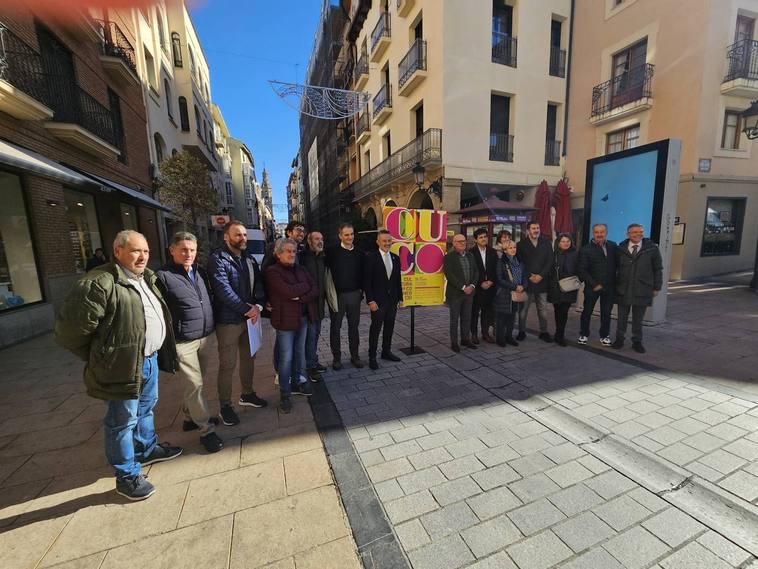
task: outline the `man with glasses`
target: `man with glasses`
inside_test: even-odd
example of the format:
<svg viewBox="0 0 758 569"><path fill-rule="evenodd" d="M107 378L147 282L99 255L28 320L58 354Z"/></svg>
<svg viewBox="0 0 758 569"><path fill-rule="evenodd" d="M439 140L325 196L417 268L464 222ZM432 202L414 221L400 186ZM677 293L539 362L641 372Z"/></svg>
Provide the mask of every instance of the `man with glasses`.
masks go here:
<svg viewBox="0 0 758 569"><path fill-rule="evenodd" d="M466 237L460 233L453 236L453 250L446 254L444 260L444 273L447 280L446 295L446 301L450 310L450 329L451 349L455 352L460 352L460 346L458 342L458 327L460 322L460 332L461 340L460 344L471 349L476 349L476 345L471 342L471 321L473 301L473 297L479 277L477 266L471 252L466 250Z"/></svg>

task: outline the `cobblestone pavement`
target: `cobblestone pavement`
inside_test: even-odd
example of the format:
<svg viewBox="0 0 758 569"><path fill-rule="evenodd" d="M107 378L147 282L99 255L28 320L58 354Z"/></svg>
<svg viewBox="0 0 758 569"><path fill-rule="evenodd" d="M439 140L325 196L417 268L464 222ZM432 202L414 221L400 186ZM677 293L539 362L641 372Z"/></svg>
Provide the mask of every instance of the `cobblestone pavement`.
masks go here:
<svg viewBox="0 0 758 569"><path fill-rule="evenodd" d="M202 449L197 432L182 432L181 384L171 376L161 375L156 424L160 440L184 446L184 454L172 461L153 465L144 469L158 492L146 502L131 503L115 494L113 474L105 461L102 438L103 403L85 396L81 375L83 364L54 344L49 334L0 352L0 569L52 567L59 569L244 569L267 566L283 569L360 568L360 561L308 403L296 400L292 415L278 415L271 365L271 330L265 334L266 345L256 362L256 390L272 404L266 409L240 410L241 425L217 428L226 448L211 456ZM212 357L206 387L211 409L217 409L215 382L218 358ZM240 387L235 379L235 398Z"/></svg>
<svg viewBox="0 0 758 569"><path fill-rule="evenodd" d="M487 345L455 355L447 346L447 311L443 306L417 310L417 341L428 353L409 357L397 364L380 360L380 371L347 367L327 375L328 389L367 476L366 492L375 491L387 520L413 568L620 568L710 569L758 567L758 401L754 382L755 333L758 329L758 299L743 288L731 289L713 283L672 290L672 322L646 330L649 360L642 366L628 351L546 345L532 335L517 348ZM403 311L398 323L396 348L408 345L408 311ZM679 364L697 354L702 374ZM342 493L352 523L351 496ZM679 319L679 315L700 314L694 319ZM722 335L725 313L730 327Z"/></svg>

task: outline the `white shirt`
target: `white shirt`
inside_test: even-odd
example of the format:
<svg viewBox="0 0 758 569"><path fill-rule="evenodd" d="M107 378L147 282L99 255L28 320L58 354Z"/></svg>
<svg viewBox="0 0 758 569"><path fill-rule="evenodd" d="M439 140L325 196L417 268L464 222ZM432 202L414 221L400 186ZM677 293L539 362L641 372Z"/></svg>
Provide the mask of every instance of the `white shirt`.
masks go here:
<svg viewBox="0 0 758 569"><path fill-rule="evenodd" d="M484 267L486 271L486 256L487 248L482 249L481 247L477 247L482 260L483 267Z"/></svg>
<svg viewBox="0 0 758 569"><path fill-rule="evenodd" d="M166 326L161 305L158 299L146 282L144 276L133 273L122 267L127 277L128 282L133 285L140 295L142 301L145 319L145 342L144 355L149 356L159 350L165 340L166 334Z"/></svg>
<svg viewBox="0 0 758 569"><path fill-rule="evenodd" d="M350 247L347 247L343 244L345 243L340 242L340 246L344 249L350 251L351 251L354 249L354 245Z"/></svg>
<svg viewBox="0 0 758 569"><path fill-rule="evenodd" d="M633 242L629 241L628 250L630 254L634 254L633 248L636 244L637 248L638 255L641 250L642 242L641 240L639 243L635 244Z"/></svg>

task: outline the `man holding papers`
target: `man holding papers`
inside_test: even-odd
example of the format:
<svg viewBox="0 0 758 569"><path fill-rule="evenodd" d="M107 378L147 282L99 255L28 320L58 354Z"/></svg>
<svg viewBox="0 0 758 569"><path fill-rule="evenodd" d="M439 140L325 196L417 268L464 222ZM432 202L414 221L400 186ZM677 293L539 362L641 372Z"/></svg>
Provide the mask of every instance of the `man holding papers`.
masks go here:
<svg viewBox="0 0 758 569"><path fill-rule="evenodd" d="M211 254L208 261L208 275L214 298L214 311L219 358L218 389L221 419L225 425L235 425L241 422L231 405L232 387L232 374L239 356L239 375L242 388L239 406L265 407L268 403L256 395L253 386L254 359L250 354L247 319L256 322L266 301L262 275L258 264L253 255L246 252L247 238L245 226L241 221L233 220L226 224L224 231L225 245Z"/></svg>

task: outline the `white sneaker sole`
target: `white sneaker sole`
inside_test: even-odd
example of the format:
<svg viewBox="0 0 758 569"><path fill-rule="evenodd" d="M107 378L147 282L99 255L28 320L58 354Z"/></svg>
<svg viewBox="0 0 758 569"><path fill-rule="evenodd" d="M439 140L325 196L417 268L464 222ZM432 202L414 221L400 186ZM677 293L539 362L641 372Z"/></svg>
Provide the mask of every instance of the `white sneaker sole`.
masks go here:
<svg viewBox="0 0 758 569"><path fill-rule="evenodd" d="M144 496L137 497L133 496L131 496L117 489L116 488L116 493L122 496L131 501L140 501L144 500L148 498L154 494L156 490L154 487L153 490L148 494Z"/></svg>

